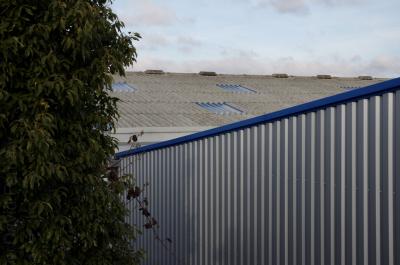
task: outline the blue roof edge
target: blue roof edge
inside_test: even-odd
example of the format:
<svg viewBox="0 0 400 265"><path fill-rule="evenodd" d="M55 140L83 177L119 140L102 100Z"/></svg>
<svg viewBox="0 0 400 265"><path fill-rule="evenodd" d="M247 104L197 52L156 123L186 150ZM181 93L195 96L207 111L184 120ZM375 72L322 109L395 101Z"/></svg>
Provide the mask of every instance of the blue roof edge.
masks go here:
<svg viewBox="0 0 400 265"><path fill-rule="evenodd" d="M249 127L263 123L270 122L290 116L297 115L338 104L342 104L346 102L355 100L360 98L372 96L400 89L400 77L361 88L338 94L298 105L270 113L248 119L225 125L215 128L181 137L154 144L116 153L115 156L118 159L129 156L151 151L201 139L225 133L232 131Z"/></svg>

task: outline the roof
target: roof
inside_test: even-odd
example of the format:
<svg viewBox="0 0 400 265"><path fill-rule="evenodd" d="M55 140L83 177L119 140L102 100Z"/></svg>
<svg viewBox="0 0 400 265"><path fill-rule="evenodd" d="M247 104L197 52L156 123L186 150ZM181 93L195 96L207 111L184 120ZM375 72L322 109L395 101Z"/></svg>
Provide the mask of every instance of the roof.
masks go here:
<svg viewBox="0 0 400 265"><path fill-rule="evenodd" d="M383 81L385 79L362 80L358 78L344 78L320 79L316 77L304 77L290 76L286 78L280 78L264 75L228 75L206 76L195 74L170 73L156 74L147 74L143 72L128 72L125 78L116 77L114 82L125 82L135 89L131 92L113 92L112 95L122 99L118 104L121 116L117 124L118 128L147 127L169 127L218 126L253 117L328 96L347 91L356 87L362 87ZM231 107L241 111L230 113L215 113L197 103L224 103ZM250 93L238 93L236 88L226 89L226 85L238 85L248 89Z"/></svg>
<svg viewBox="0 0 400 265"><path fill-rule="evenodd" d="M368 86L321 99L316 100L303 104L277 111L267 114L223 126L216 128L170 140L138 148L117 153L115 158L121 158L137 154L168 147L209 137L225 133L232 131L250 127L258 124L270 122L291 116L298 115L319 109L356 100L362 98L368 97L381 94L400 89L400 78L396 78L391 80Z"/></svg>

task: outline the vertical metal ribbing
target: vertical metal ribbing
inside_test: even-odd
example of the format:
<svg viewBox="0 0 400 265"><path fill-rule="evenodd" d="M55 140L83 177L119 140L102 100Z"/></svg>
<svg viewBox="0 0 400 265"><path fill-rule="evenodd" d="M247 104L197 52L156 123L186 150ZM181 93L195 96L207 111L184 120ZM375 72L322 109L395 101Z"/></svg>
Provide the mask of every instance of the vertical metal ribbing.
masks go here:
<svg viewBox="0 0 400 265"><path fill-rule="evenodd" d="M400 264L400 251L397 250L400 249L400 163L397 161L400 161L400 136L399 138L400 132L400 92L396 91L394 98L394 108L393 112L394 116L394 143L393 147L394 147L393 153L394 169L394 180L393 178L394 183L393 188L394 186L394 237L393 241L394 257L394 264Z"/></svg>
<svg viewBox="0 0 400 265"><path fill-rule="evenodd" d="M260 141L260 157L259 161L260 169L260 175L261 183L260 187L261 191L260 193L261 197L261 200L259 204L261 209L260 211L261 217L261 230L260 228L261 236L260 252L261 256L261 264L266 264L268 249L267 239L268 237L266 232L268 227L267 218L266 219L268 201L266 196L268 189L267 183L268 183L267 179L266 168L266 133L265 129L266 127L263 123L260 127L260 135L259 133Z"/></svg>
<svg viewBox="0 0 400 265"><path fill-rule="evenodd" d="M272 171L272 124L270 123L268 124L267 125L267 135L268 145L267 143L268 149L268 201L268 260L268 264L272 264L272 256L273 258L272 246L273 242L272 241L272 217L273 219L272 212L272 178L273 180Z"/></svg>
<svg viewBox="0 0 400 265"><path fill-rule="evenodd" d="M369 245L368 260L371 265L376 263L376 197L376 162L375 164L376 156L376 129L375 127L377 123L375 109L376 111L376 99L372 98L369 99L368 114L369 118L368 129L368 141L369 145L368 160L368 213L368 237L369 235L368 241Z"/></svg>
<svg viewBox="0 0 400 265"><path fill-rule="evenodd" d="M180 159L179 160L179 168L178 180L177 202L180 206L178 210L178 221L176 225L176 228L178 236L178 242L174 243L179 245L179 251L177 254L179 261L184 262L186 258L186 253L185 247L187 243L185 235L187 222L186 217L187 213L186 212L186 202L187 202L185 197L186 189L187 176L185 173L185 163L184 159L185 155L185 144L178 146Z"/></svg>
<svg viewBox="0 0 400 265"><path fill-rule="evenodd" d="M158 151L159 155L159 165L160 169L158 170L159 176L158 174L159 179L158 184L159 184L158 191L158 204L160 205L159 210L158 222L160 227L158 230L160 238L162 239L163 233L165 229L164 216L165 207L164 206L164 192L165 184L164 186L165 176L165 150L160 150ZM165 252L164 248L162 247L160 243L158 243L159 245L158 252L159 250L159 255L157 260L164 258Z"/></svg>
<svg viewBox="0 0 400 265"><path fill-rule="evenodd" d="M145 186L145 183L149 183L150 180L149 167L151 152L144 154L146 155L144 161L143 160L144 168L144 181L143 186ZM145 238L145 246L152 255L151 246L151 242L149 236L150 233L148 233L148 234ZM149 198L150 198L151 194L151 190L147 187L145 187L145 194L142 196ZM151 209L150 210L151 212Z"/></svg>
<svg viewBox="0 0 400 265"><path fill-rule="evenodd" d="M188 159L189 157L187 149L188 147L188 143L182 144L182 158L181 162L182 172L181 176L182 182L182 203L181 215L182 220L181 235L179 240L181 241L181 248L182 254L181 252L180 258L182 259L182 263L186 264L188 261L190 250L188 247L189 245L191 236L188 227L190 227L189 203L188 193L189 189L190 176L188 170Z"/></svg>
<svg viewBox="0 0 400 265"><path fill-rule="evenodd" d="M334 221L336 233L335 236L335 250L334 254L336 257L336 263L341 265L343 262L343 255L342 253L345 248L345 242L343 228L344 222L342 218L344 217L344 213L342 211L344 207L342 203L344 196L344 184L343 182L344 178L343 165L344 155L342 135L342 130L344 129L343 120L344 111L342 105L338 105L335 110L336 112L335 127L335 140L337 149L334 154L335 162L335 173L334 177L335 183L335 217Z"/></svg>
<svg viewBox="0 0 400 265"><path fill-rule="evenodd" d="M328 252L330 257L330 265L335 265L336 258L335 255L335 221L335 160L335 107L330 107L327 111L327 123L328 127L327 132L329 135L327 139L328 144L327 145L328 150L327 155L329 167L327 176L329 176L329 203L330 201L329 210L330 208L329 215L329 222L330 228L329 232L330 239Z"/></svg>
<svg viewBox="0 0 400 265"><path fill-rule="evenodd" d="M163 149L162 152L162 161L161 182L161 207L160 228L160 240L164 239L168 229L166 221L167 219L167 189L166 191L167 185L167 176L168 172L167 169L168 158L167 154L168 154L167 149ZM161 249L161 253L160 260L164 260L168 263L168 256L166 255L169 255L163 247Z"/></svg>
<svg viewBox="0 0 400 265"><path fill-rule="evenodd" d="M368 221L369 212L368 207L368 178L369 180L368 171L368 154L369 150L368 145L368 137L369 139L368 130L368 100L364 99L358 102L359 108L359 120L360 124L358 132L359 144L360 149L359 150L359 171L360 181L362 185L359 189L362 189L362 197L360 198L361 204L359 207L362 211L362 227L363 229L358 232L363 236L359 238L362 243L362 255L359 255L359 263L361 258L362 258L364 265L368 265L369 242L368 227L369 226ZM361 244L360 244L358 249L361 249Z"/></svg>
<svg viewBox="0 0 400 265"><path fill-rule="evenodd" d="M297 172L297 143L297 117L293 117L290 119L291 127L291 133L292 131L291 140L291 148L292 148L290 153L292 157L291 161L292 171L291 169L292 185L292 213L293 217L292 222L293 227L292 228L293 233L292 242L292 263L293 265L297 264L297 248L298 250L297 241L298 234L297 225L297 185L298 181Z"/></svg>
<svg viewBox="0 0 400 265"><path fill-rule="evenodd" d="M233 154L231 162L232 171L233 175L232 183L233 183L232 187L233 187L231 198L233 198L233 203L232 207L233 211L233 215L230 216L233 220L233 224L232 231L236 231L236 233L233 232L233 239L231 236L231 240L233 241L232 259L234 265L240 265L238 244L239 236L238 238L239 232L238 221L240 217L238 214L238 196L234 195L239 195L238 182L239 168L238 157L238 147L240 139L239 138L238 132L234 131L232 136L233 146Z"/></svg>
<svg viewBox="0 0 400 265"><path fill-rule="evenodd" d="M194 170L195 178L195 182L194 180L195 186L194 188L195 192L194 202L195 210L194 214L195 226L195 240L196 238L195 245L195 253L194 257L196 265L200 265L200 258L202 255L201 251L202 249L202 240L200 232L201 232L201 203L201 179L200 174L202 163L201 164L202 158L202 151L201 140L197 140L194 145L195 167L195 172Z"/></svg>
<svg viewBox="0 0 400 265"><path fill-rule="evenodd" d="M271 173L271 179L272 193L271 198L272 200L271 205L272 203L271 218L272 228L271 232L272 236L272 250L271 254L272 258L272 264L277 264L277 233L277 215L278 217L277 210L278 212L277 204L277 200L276 196L277 190L277 181L278 179L276 169L276 162L277 144L278 144L276 140L276 125L274 122L272 125L272 136L271 134L272 140L270 149L271 148L272 149L271 160L272 160L271 167L272 172Z"/></svg>
<svg viewBox="0 0 400 265"><path fill-rule="evenodd" d="M359 191L357 188L357 178L356 155L357 157L356 148L356 135L357 113L356 109L357 105L355 102L350 103L351 113L351 124L350 122L351 130L351 165L351 214L351 228L352 226L351 233L352 243L351 260L350 264L357 264L357 222L358 220L357 215L357 211L356 196Z"/></svg>
<svg viewBox="0 0 400 265"><path fill-rule="evenodd" d="M186 221L187 223L186 235L187 239L186 250L186 255L185 264L194 264L193 256L194 248L193 241L195 241L194 226L194 216L193 211L194 207L193 203L194 199L194 185L195 187L194 180L194 157L192 152L193 148L193 142L185 143L185 150L186 166L187 186L185 194L186 205L186 209L185 209L187 217Z"/></svg>
<svg viewBox="0 0 400 265"><path fill-rule="evenodd" d="M140 186L149 181L150 185L143 195L149 198L149 208L160 224L160 239L171 238L178 257L187 263L199 265L206 264L322 264L327 265L364 264L385 264L394 265L400 263L400 254L397 250L400 245L400 195L400 167L398 162L400 154L400 92L377 96L319 110L188 143L154 151L122 159L121 167L127 166L126 172L135 175ZM146 232L133 244L145 247L150 257L145 264L177 264L176 260ZM134 214L126 218L128 222L142 227L144 219L141 215ZM128 207L133 211L134 203L129 201Z"/></svg>
<svg viewBox="0 0 400 265"><path fill-rule="evenodd" d="M301 181L301 264L306 265L306 241L307 243L306 236L306 215L305 192L306 177L305 166L305 159L306 155L305 154L306 148L305 144L306 136L305 138L306 126L306 117L303 113L300 117L300 131L301 129L300 138L300 156L301 156L300 160L301 164L300 163Z"/></svg>
<svg viewBox="0 0 400 265"><path fill-rule="evenodd" d="M135 181L135 185L139 184L138 183L138 173L137 175L138 167L138 161L139 161L138 157L130 157L129 162L131 165L132 163L132 167L129 167L129 174L130 174L134 177ZM139 226L139 229L143 230L141 229L144 228L140 226L139 217L140 217L139 214L134 214L133 223ZM141 242L142 238L143 237L139 237L136 243L139 248L142 248ZM136 202L132 201L132 209L134 212L134 207L135 203Z"/></svg>
<svg viewBox="0 0 400 265"><path fill-rule="evenodd" d="M224 149L226 152L226 166L225 170L226 178L226 197L225 195L226 201L226 217L225 221L227 225L227 232L225 236L227 244L227 252L226 254L227 264L233 264L233 255L232 251L233 247L232 233L231 232L233 228L232 207L232 203L233 199L231 198L231 194L233 194L233 182L232 184L233 175L231 170L232 168L232 149L233 145L232 140L233 133L227 133L226 137L223 138L227 140L223 143L226 145Z"/></svg>
<svg viewBox="0 0 400 265"><path fill-rule="evenodd" d="M382 202L381 200L382 208L382 219L381 223L382 239L382 258L381 260L382 264L394 264L394 251L393 247L394 237L393 238L394 230L394 208L393 210L394 202L394 164L393 166L394 150L393 148L394 144L394 97L393 93L388 93L383 95L382 108L382 159Z"/></svg>
<svg viewBox="0 0 400 265"><path fill-rule="evenodd" d="M259 176L258 167L258 150L257 143L259 143L258 132L259 126L251 127L251 147L250 145L251 158L249 162L249 166L250 170L251 178L252 183L250 197L251 198L250 203L251 215L250 213L249 224L250 228L249 231L250 235L250 239L252 239L252 244L249 250L249 254L250 258L249 260L250 264L255 264L259 258L259 252L258 243L259 233L256 232L261 230L258 224L258 218L260 214L258 210L259 206L258 205L259 198L258 187Z"/></svg>
<svg viewBox="0 0 400 265"><path fill-rule="evenodd" d="M275 198L276 209L275 211L276 215L275 216L275 231L276 237L275 241L276 247L276 252L274 253L275 257L275 264L281 264L281 257L280 253L282 237L281 239L281 210L282 212L281 203L281 181L282 177L280 165L281 159L281 121L274 122L275 130L274 139L275 137L275 159L274 163L275 171L274 176L276 189L274 198Z"/></svg>
<svg viewBox="0 0 400 265"><path fill-rule="evenodd" d="M207 202L208 193L207 190L207 182L208 166L208 158L207 154L208 150L208 143L209 139L207 138L201 140L202 151L201 159L202 163L200 167L201 174L199 175L201 183L201 199L200 197L201 205L201 213L200 217L201 225L201 230L200 235L202 240L201 247L202 248L201 255L201 260L200 264L207 264L207 236L207 232L206 224L208 215Z"/></svg>
<svg viewBox="0 0 400 265"><path fill-rule="evenodd" d="M340 148L340 152L336 152L339 155L338 160L340 167L339 166L340 188L340 242L340 246L338 246L338 250L340 254L341 265L346 265L346 248L348 248L346 240L346 211L345 213L346 205L346 157L345 153L346 149L346 126L345 122L346 118L346 110L345 105L340 105L337 107L339 112L338 123L338 131L338 139Z"/></svg>
<svg viewBox="0 0 400 265"><path fill-rule="evenodd" d="M255 237L255 242L254 259L253 263L262 262L262 256L265 249L261 247L264 230L263 227L266 226L262 223L264 203L265 205L266 201L262 199L262 194L266 191L262 188L264 183L262 179L262 150L262 125L258 125L255 129L254 134L253 146L253 150L255 158L254 165L254 177L255 175L254 187L255 193L253 197L254 202L254 206L253 210L255 219L255 226L253 230Z"/></svg>
<svg viewBox="0 0 400 265"><path fill-rule="evenodd" d="M396 102L396 94L400 93L392 93L391 97L389 97L389 104L388 108L389 116L389 123L392 125L389 129L389 135L388 137L389 141L388 145L393 149L388 149L389 154L391 163L389 167L390 172L389 179L389 218L390 216L389 225L389 241L391 244L389 247L389 264L392 265L396 264L395 255L396 250L395 239L396 227L400 226L398 221L396 224L396 219L395 215L400 212L400 208L396 210L396 203L395 205L396 195L396 177L398 183L399 181L400 172L396 173L396 166L399 166L397 162L400 157L396 157L396 151L400 153L400 149L396 142L399 141L400 131L396 131L396 124L400 122L396 119L400 112L400 102ZM400 193L400 190L397 192Z"/></svg>
<svg viewBox="0 0 400 265"><path fill-rule="evenodd" d="M239 257L238 261L242 264L245 264L244 258L244 254L242 250L245 250L244 241L243 242L244 236L244 150L244 131L240 129L239 134L239 143L238 154L239 152L238 158L239 158L237 162L239 167L238 172L239 172L238 187L238 207L239 209L238 214L239 222L238 229L239 233L238 238L239 242L239 248L238 253Z"/></svg>
<svg viewBox="0 0 400 265"><path fill-rule="evenodd" d="M209 255L210 263L212 263L214 259L217 255L214 251L218 248L218 229L217 231L218 223L218 219L216 213L218 206L218 201L217 184L216 180L220 177L217 173L217 166L218 160L217 162L218 157L216 153L216 143L217 135L212 138L211 146L212 150L210 153L212 153L210 168L210 174L211 172L210 178L209 189L211 193L210 196L209 210L211 214L208 225L209 226L210 236L209 238L211 247L209 249Z"/></svg>
<svg viewBox="0 0 400 265"><path fill-rule="evenodd" d="M344 215L345 223L345 240L347 244L346 248L342 250L344 252L345 260L345 264L355 264L356 258L356 228L355 224L356 220L356 181L355 144L356 109L356 103L350 102L345 105L345 132L344 136L345 142L345 171L345 198L345 217Z"/></svg>
<svg viewBox="0 0 400 265"><path fill-rule="evenodd" d="M179 183L178 182L179 166L178 164L180 159L179 154L179 146L173 146L170 150L170 154L171 163L169 191L170 195L170 200L171 200L169 205L174 205L171 210L170 219L170 232L168 236L172 241L169 245L172 251L177 255L178 255L177 237L179 236L176 227L178 221L177 217L179 209L179 204L177 198L178 187ZM171 255L170 261L172 265L173 264L177 263L177 258Z"/></svg>
<svg viewBox="0 0 400 265"><path fill-rule="evenodd" d="M153 197L152 201L149 202L153 210L154 216L158 223L160 222L160 189L160 181L161 159L161 151L159 150L155 150L154 153L154 162L153 160L154 169L153 182L149 184L151 185L150 188L153 189ZM161 247L158 241L153 237L152 238L154 249L153 254L154 252L154 257L152 257L152 262L156 261L159 256L160 258L160 254L159 252ZM157 233L158 233L159 229L156 229Z"/></svg>
<svg viewBox="0 0 400 265"><path fill-rule="evenodd" d="M222 193L220 188L220 184L222 180L222 175L220 169L222 162L220 159L220 152L221 148L220 143L220 136L214 136L214 151L215 157L214 182L215 188L214 186L215 197L214 202L214 220L212 224L210 224L214 227L215 239L215 248L213 249L212 256L217 263L222 261L221 251L222 253L222 245L221 234L222 230L221 221L221 199Z"/></svg>
<svg viewBox="0 0 400 265"><path fill-rule="evenodd" d="M282 236L283 242L281 251L283 258L282 264L288 265L288 249L289 251L288 244L289 246L288 237L288 210L289 206L288 199L288 146L288 124L289 120L284 118L283 123L282 142L283 140L282 149L282 166L283 190L284 206L283 215L283 231Z"/></svg>
<svg viewBox="0 0 400 265"><path fill-rule="evenodd" d="M221 233L220 236L220 244L221 248L220 261L221 264L227 264L227 253L228 243L226 235L229 228L227 221L226 223L227 209L228 207L226 198L227 194L227 189L226 172L225 167L226 169L226 142L227 134L219 136L219 150L220 172L220 184L219 188L220 192L220 209L219 207L220 215L220 223L219 221L220 226L219 228Z"/></svg>
<svg viewBox="0 0 400 265"><path fill-rule="evenodd" d="M244 153L244 196L242 199L244 202L244 207L243 211L244 219L244 236L242 239L245 243L243 247L244 253L244 264L251 264L251 260L252 245L251 222L252 217L251 216L251 206L252 208L251 202L252 188L251 184L254 177L251 173L251 162L252 158L251 149L251 140L252 136L250 127L244 130L245 139L244 148L245 148Z"/></svg>
<svg viewBox="0 0 400 265"><path fill-rule="evenodd" d="M192 147L193 149L193 158L194 162L193 171L194 176L193 185L194 196L193 199L193 205L194 211L193 215L194 221L193 220L194 230L194 238L195 240L193 246L194 250L193 259L193 264L199 265L200 253L201 246L200 231L200 225L199 221L200 217L200 180L199 176L200 158L201 160L200 153L200 141L194 142Z"/></svg>
<svg viewBox="0 0 400 265"><path fill-rule="evenodd" d="M145 174L146 182L144 183L150 184L151 182L150 169L151 171L151 165L150 165L152 160L151 155L152 157L152 152L148 152L147 155L145 162ZM151 236L150 235L152 233L147 233L150 234L146 238L147 247L152 255L154 255L152 249L152 243L153 243L150 239ZM150 189L148 185L147 184L146 190L146 194L145 196L149 199L151 199L152 194L152 190ZM151 210L149 205L148 207L153 215L152 208Z"/></svg>
<svg viewBox="0 0 400 265"><path fill-rule="evenodd" d="M311 149L312 136L311 113L307 113L305 119L305 165L304 163L305 169L305 229L306 244L305 249L305 264L311 264L312 254L311 256L312 244L313 244L312 231L314 223L313 218L313 208L314 208L311 196L312 190L312 183L311 179L312 179L311 159L312 147Z"/></svg>
<svg viewBox="0 0 400 265"><path fill-rule="evenodd" d="M315 264L315 185L316 187L315 178L315 130L316 132L315 125L315 113L313 112L309 114L310 123L309 121L310 139L310 145L308 146L310 154L309 169L310 175L310 179L309 184L311 187L310 205L307 207L311 207L310 226L311 224L310 231L310 264L313 265Z"/></svg>
<svg viewBox="0 0 400 265"><path fill-rule="evenodd" d="M375 155L374 159L375 167L375 207L376 211L375 216L375 225L374 230L376 234L375 238L376 240L376 259L375 264L380 265L381 263L381 202L381 160L380 162L381 154L381 96L377 96L373 98L375 107L374 111L375 117L374 139L375 145Z"/></svg>
<svg viewBox="0 0 400 265"><path fill-rule="evenodd" d="M170 213L168 216L168 232L165 238L169 238L173 242L169 242L170 251L169 250L168 256L169 264L172 265L176 263L175 257L170 253L172 252L176 252L176 233L175 229L176 217L177 208L179 207L175 199L176 195L176 179L177 167L176 162L179 160L177 150L177 146L173 146L167 149L170 151L168 152L170 168L169 166L169 174L167 180L168 184L167 185L168 201L169 199L168 205L175 205L170 209Z"/></svg>
<svg viewBox="0 0 400 265"><path fill-rule="evenodd" d="M325 212L325 185L326 187L325 178L325 110L321 110L317 112L316 129L316 134L319 136L315 139L317 140L316 147L316 159L318 166L315 173L318 180L316 184L316 189L318 192L316 203L318 203L319 208L316 208L316 211L320 214L317 214L318 224L316 227L316 261L314 261L318 264L325 264Z"/></svg>
<svg viewBox="0 0 400 265"><path fill-rule="evenodd" d="M162 237L162 239L169 238L172 232L171 230L172 222L171 217L173 214L174 209L169 209L168 208L172 203L172 196L171 186L172 182L171 180L172 176L172 172L174 165L172 160L171 151L172 147L168 147L166 151L166 177L164 178L165 188L164 192L165 200L165 209L168 209L168 210L165 211L165 218L164 233ZM168 265L172 265L173 260L168 250L165 253L166 262ZM171 208L175 208L175 205L174 207Z"/></svg>
<svg viewBox="0 0 400 265"><path fill-rule="evenodd" d="M207 216L205 225L205 229L207 237L205 243L206 241L206 264L211 263L211 252L215 244L213 233L214 228L210 226L214 216L213 210L215 206L213 205L214 199L213 188L215 187L213 183L214 177L215 179L214 172L214 162L215 156L213 147L214 147L214 137L210 137L208 144L208 150L206 154L208 161L208 172L205 176L206 182L206 199L207 201L205 209Z"/></svg>

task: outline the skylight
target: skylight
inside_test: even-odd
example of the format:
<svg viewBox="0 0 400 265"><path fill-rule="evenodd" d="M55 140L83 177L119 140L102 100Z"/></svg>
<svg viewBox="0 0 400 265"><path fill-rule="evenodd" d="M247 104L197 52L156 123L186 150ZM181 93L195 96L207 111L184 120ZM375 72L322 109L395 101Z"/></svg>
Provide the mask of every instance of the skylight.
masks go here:
<svg viewBox="0 0 400 265"><path fill-rule="evenodd" d="M338 87L348 90L351 90L361 88L360 86L346 86L342 85Z"/></svg>
<svg viewBox="0 0 400 265"><path fill-rule="evenodd" d="M251 89L246 87L245 87L241 85L229 84L218 84L216 85L226 91L230 92L239 93L255 93L257 92Z"/></svg>
<svg viewBox="0 0 400 265"><path fill-rule="evenodd" d="M132 92L136 91L136 88L133 87L126 83L121 82L117 82L112 84L112 88L114 92Z"/></svg>
<svg viewBox="0 0 400 265"><path fill-rule="evenodd" d="M244 112L226 103L217 103L201 102L197 102L196 104L209 111L220 115L238 114L242 114Z"/></svg>

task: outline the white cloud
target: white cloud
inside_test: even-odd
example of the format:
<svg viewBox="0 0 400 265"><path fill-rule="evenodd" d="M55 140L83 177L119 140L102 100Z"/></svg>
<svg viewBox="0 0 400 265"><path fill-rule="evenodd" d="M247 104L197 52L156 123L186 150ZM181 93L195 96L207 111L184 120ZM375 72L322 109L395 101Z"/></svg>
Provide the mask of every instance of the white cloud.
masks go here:
<svg viewBox="0 0 400 265"><path fill-rule="evenodd" d="M372 60L364 67L364 71L367 72L388 73L388 75L397 77L400 76L400 57L396 57L390 56L382 55L377 57Z"/></svg>
<svg viewBox="0 0 400 265"><path fill-rule="evenodd" d="M147 50L154 51L159 49L170 45L172 41L171 40L171 39L164 35L158 34L148 34L144 33L146 34L142 34L142 38L136 45L139 51L140 50Z"/></svg>
<svg viewBox="0 0 400 265"><path fill-rule="evenodd" d="M177 43L182 45L189 46L201 46L203 44L202 41L199 40L193 37L189 36L179 36L177 39Z"/></svg>
<svg viewBox="0 0 400 265"><path fill-rule="evenodd" d="M197 72L204 70L215 71L219 73L240 74L270 74L279 72L302 76L311 76L319 74L330 74L336 76L347 76L370 75L378 77L394 77L400 75L400 57L395 58L387 56L379 56L371 60L365 60L357 55L347 59L341 58L334 58L330 61L324 60L315 60L303 61L292 57L270 58L250 57L238 54L237 56L228 56L217 59L193 60L180 61L150 57L144 57L139 59L137 64L131 69L136 71L154 68L161 69L171 72Z"/></svg>
<svg viewBox="0 0 400 265"><path fill-rule="evenodd" d="M166 6L161 5L157 4L150 0L131 0L121 8L117 8L116 11L121 19L124 21L127 26L168 26L173 24L178 21L178 17L174 11Z"/></svg>
<svg viewBox="0 0 400 265"><path fill-rule="evenodd" d="M250 0L256 7L272 7L277 11L283 13L293 13L300 14L305 15L303 14L308 14L311 7L317 5L327 6L331 7L338 6L353 5L360 4L369 0Z"/></svg>

